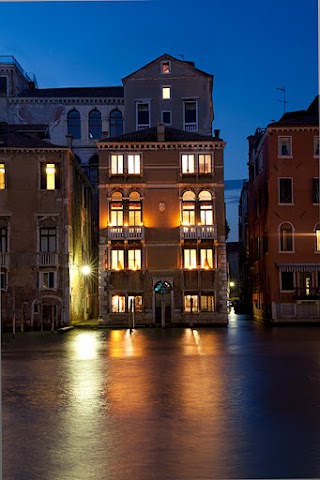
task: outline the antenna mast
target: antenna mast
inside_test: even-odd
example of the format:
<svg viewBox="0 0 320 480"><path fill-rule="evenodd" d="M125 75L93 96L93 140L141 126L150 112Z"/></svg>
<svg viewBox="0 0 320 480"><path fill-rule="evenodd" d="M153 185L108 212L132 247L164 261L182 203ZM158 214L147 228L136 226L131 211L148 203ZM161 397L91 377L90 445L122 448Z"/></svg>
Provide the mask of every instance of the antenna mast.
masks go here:
<svg viewBox="0 0 320 480"><path fill-rule="evenodd" d="M278 90L282 92L283 94L283 100L277 100L282 103L283 103L284 109L284 113L286 113L286 104L290 102L286 101L286 88L284 87L280 88L275 88Z"/></svg>

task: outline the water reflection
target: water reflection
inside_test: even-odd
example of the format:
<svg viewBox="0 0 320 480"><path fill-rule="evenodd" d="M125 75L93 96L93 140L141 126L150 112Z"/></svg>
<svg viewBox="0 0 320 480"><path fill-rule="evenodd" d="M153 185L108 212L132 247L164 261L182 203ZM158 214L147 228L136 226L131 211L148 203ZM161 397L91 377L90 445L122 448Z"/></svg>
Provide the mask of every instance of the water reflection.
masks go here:
<svg viewBox="0 0 320 480"><path fill-rule="evenodd" d="M4 476L5 480L56 479L77 480L164 480L168 479L187 480L226 478L317 477L320 469L320 440L318 434L320 426L320 370L319 353L320 329L278 329L268 330L237 316L227 329L152 329L100 331L75 330L63 336L52 335L41 338L32 334L5 341L3 348L3 416Z"/></svg>

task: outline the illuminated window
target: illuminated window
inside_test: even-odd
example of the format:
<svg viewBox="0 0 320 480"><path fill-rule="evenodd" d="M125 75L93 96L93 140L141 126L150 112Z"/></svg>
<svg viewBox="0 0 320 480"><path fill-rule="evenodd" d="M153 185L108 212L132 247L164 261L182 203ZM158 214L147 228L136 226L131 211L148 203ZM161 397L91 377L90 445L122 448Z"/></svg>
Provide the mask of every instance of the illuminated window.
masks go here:
<svg viewBox="0 0 320 480"><path fill-rule="evenodd" d="M206 312L214 312L215 308L214 307L214 295L201 295L200 302L200 307L201 311Z"/></svg>
<svg viewBox="0 0 320 480"><path fill-rule="evenodd" d="M129 295L128 298L128 311L141 312L142 312L142 296L140 295Z"/></svg>
<svg viewBox="0 0 320 480"><path fill-rule="evenodd" d="M315 248L316 252L320 252L320 223L316 225L315 232Z"/></svg>
<svg viewBox="0 0 320 480"><path fill-rule="evenodd" d="M130 270L134 270L141 269L141 250L139 249L129 249L128 252L128 269Z"/></svg>
<svg viewBox="0 0 320 480"><path fill-rule="evenodd" d="M141 207L140 194L137 192L131 192L129 196L129 210L128 214L129 226L140 226L142 222L142 212Z"/></svg>
<svg viewBox="0 0 320 480"><path fill-rule="evenodd" d="M76 110L74 109L69 112L67 116L67 123L68 135L70 135L75 139L80 139L81 137L81 120L80 113Z"/></svg>
<svg viewBox="0 0 320 480"><path fill-rule="evenodd" d="M111 269L114 270L120 270L124 269L124 250L118 249L115 249L111 250Z"/></svg>
<svg viewBox="0 0 320 480"><path fill-rule="evenodd" d="M181 158L182 164L182 173L185 174L191 174L195 172L195 158L194 154L182 154Z"/></svg>
<svg viewBox="0 0 320 480"><path fill-rule="evenodd" d="M291 137L279 137L278 140L278 156L282 157L285 156L292 156L292 150Z"/></svg>
<svg viewBox="0 0 320 480"><path fill-rule="evenodd" d="M112 298L112 312L115 313L124 313L125 311L125 296L121 295L113 295Z"/></svg>
<svg viewBox="0 0 320 480"><path fill-rule="evenodd" d="M170 74L171 72L171 62L169 61L162 61L161 64L161 74Z"/></svg>
<svg viewBox="0 0 320 480"><path fill-rule="evenodd" d="M183 253L184 255L184 268L188 269L192 269L197 268L197 253L196 249L184 249Z"/></svg>
<svg viewBox="0 0 320 480"><path fill-rule="evenodd" d="M55 272L51 271L49 272L40 272L40 283L41 281L40 288L43 289L54 289L55 287Z"/></svg>
<svg viewBox="0 0 320 480"><path fill-rule="evenodd" d="M0 163L0 190L5 189L6 187L6 178L5 169L5 165L4 163Z"/></svg>
<svg viewBox="0 0 320 480"><path fill-rule="evenodd" d="M285 252L289 252L293 251L293 226L289 223L282 223L279 230L280 240L280 251Z"/></svg>
<svg viewBox="0 0 320 480"><path fill-rule="evenodd" d="M41 169L41 176L40 185L41 189L46 190L53 190L60 189L60 164L56 163L41 163L40 167Z"/></svg>
<svg viewBox="0 0 320 480"><path fill-rule="evenodd" d="M200 251L200 264L201 268L205 269L209 269L213 268L213 253L212 249L207 249L201 248Z"/></svg>
<svg viewBox="0 0 320 480"><path fill-rule="evenodd" d="M140 155L138 154L134 155L128 155L128 174L140 174Z"/></svg>
<svg viewBox="0 0 320 480"><path fill-rule="evenodd" d="M57 233L56 228L40 228L40 252L56 252L57 250Z"/></svg>
<svg viewBox="0 0 320 480"><path fill-rule="evenodd" d="M212 173L212 158L211 154L199 154L198 160L199 164L199 174L207 174Z"/></svg>
<svg viewBox="0 0 320 480"><path fill-rule="evenodd" d="M110 225L115 226L122 226L123 224L123 209L122 194L119 192L114 192L112 195L111 199L110 208Z"/></svg>
<svg viewBox="0 0 320 480"><path fill-rule="evenodd" d="M169 86L163 86L162 89L162 99L170 99L171 97L171 87Z"/></svg>
<svg viewBox="0 0 320 480"><path fill-rule="evenodd" d="M101 113L100 113L97 109L93 110L89 113L89 138L92 139L101 139L102 137L102 126Z"/></svg>
<svg viewBox="0 0 320 480"><path fill-rule="evenodd" d="M213 213L212 196L210 192L206 191L202 191L199 193L200 211L200 221L201 225L213 225Z"/></svg>
<svg viewBox="0 0 320 480"><path fill-rule="evenodd" d="M111 174L114 175L119 175L124 173L124 156L121 154L115 154L111 155Z"/></svg>
<svg viewBox="0 0 320 480"><path fill-rule="evenodd" d="M187 312L198 312L199 308L198 299L198 295L192 295L186 294L188 295L184 295L184 311Z"/></svg>
<svg viewBox="0 0 320 480"><path fill-rule="evenodd" d="M185 225L195 225L195 193L191 191L187 191L183 193L182 202L182 224Z"/></svg>
<svg viewBox="0 0 320 480"><path fill-rule="evenodd" d="M114 137L117 136L122 135L123 131L123 117L121 111L117 109L114 109L110 114L110 120L109 118L110 126L110 137Z"/></svg>
<svg viewBox="0 0 320 480"><path fill-rule="evenodd" d="M137 130L139 130L150 127L150 108L149 103L139 102L137 102L136 105Z"/></svg>

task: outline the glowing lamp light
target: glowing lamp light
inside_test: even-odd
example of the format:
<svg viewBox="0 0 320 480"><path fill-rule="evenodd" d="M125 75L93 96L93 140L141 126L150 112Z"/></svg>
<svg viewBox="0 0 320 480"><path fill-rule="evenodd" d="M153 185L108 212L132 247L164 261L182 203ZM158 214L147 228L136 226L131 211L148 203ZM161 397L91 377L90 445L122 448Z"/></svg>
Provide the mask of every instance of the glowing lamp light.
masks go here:
<svg viewBox="0 0 320 480"><path fill-rule="evenodd" d="M83 266L81 270L82 270L83 275L89 275L91 272L91 267L88 265L84 265L86 266Z"/></svg>
<svg viewBox="0 0 320 480"><path fill-rule="evenodd" d="M230 287L234 287L235 285L236 284L232 281L230 281L230 285L229 283Z"/></svg>

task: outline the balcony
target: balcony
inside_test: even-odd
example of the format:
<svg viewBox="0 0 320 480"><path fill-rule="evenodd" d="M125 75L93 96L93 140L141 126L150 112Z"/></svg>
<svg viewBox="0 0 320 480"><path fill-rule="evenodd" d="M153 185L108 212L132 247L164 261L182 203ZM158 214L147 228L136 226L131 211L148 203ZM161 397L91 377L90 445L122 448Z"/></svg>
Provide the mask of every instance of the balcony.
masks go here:
<svg viewBox="0 0 320 480"><path fill-rule="evenodd" d="M144 227L142 226L111 226L113 227L108 227L108 239L111 240L123 239L132 240L140 240L144 239Z"/></svg>
<svg viewBox="0 0 320 480"><path fill-rule="evenodd" d="M183 239L210 239L214 240L217 239L217 229L216 225L212 225L208 226L209 225L193 226L187 226L184 225L180 226L180 238Z"/></svg>
<svg viewBox="0 0 320 480"><path fill-rule="evenodd" d="M320 287L315 287L317 288L297 288L295 289L294 300L303 301L309 301L320 300Z"/></svg>
<svg viewBox="0 0 320 480"><path fill-rule="evenodd" d="M41 253L37 253L37 266L57 266L58 264L58 255L57 253L47 252L39 252Z"/></svg>
<svg viewBox="0 0 320 480"><path fill-rule="evenodd" d="M198 131L198 124L196 123L185 123L184 126L184 130L189 132L193 132Z"/></svg>

